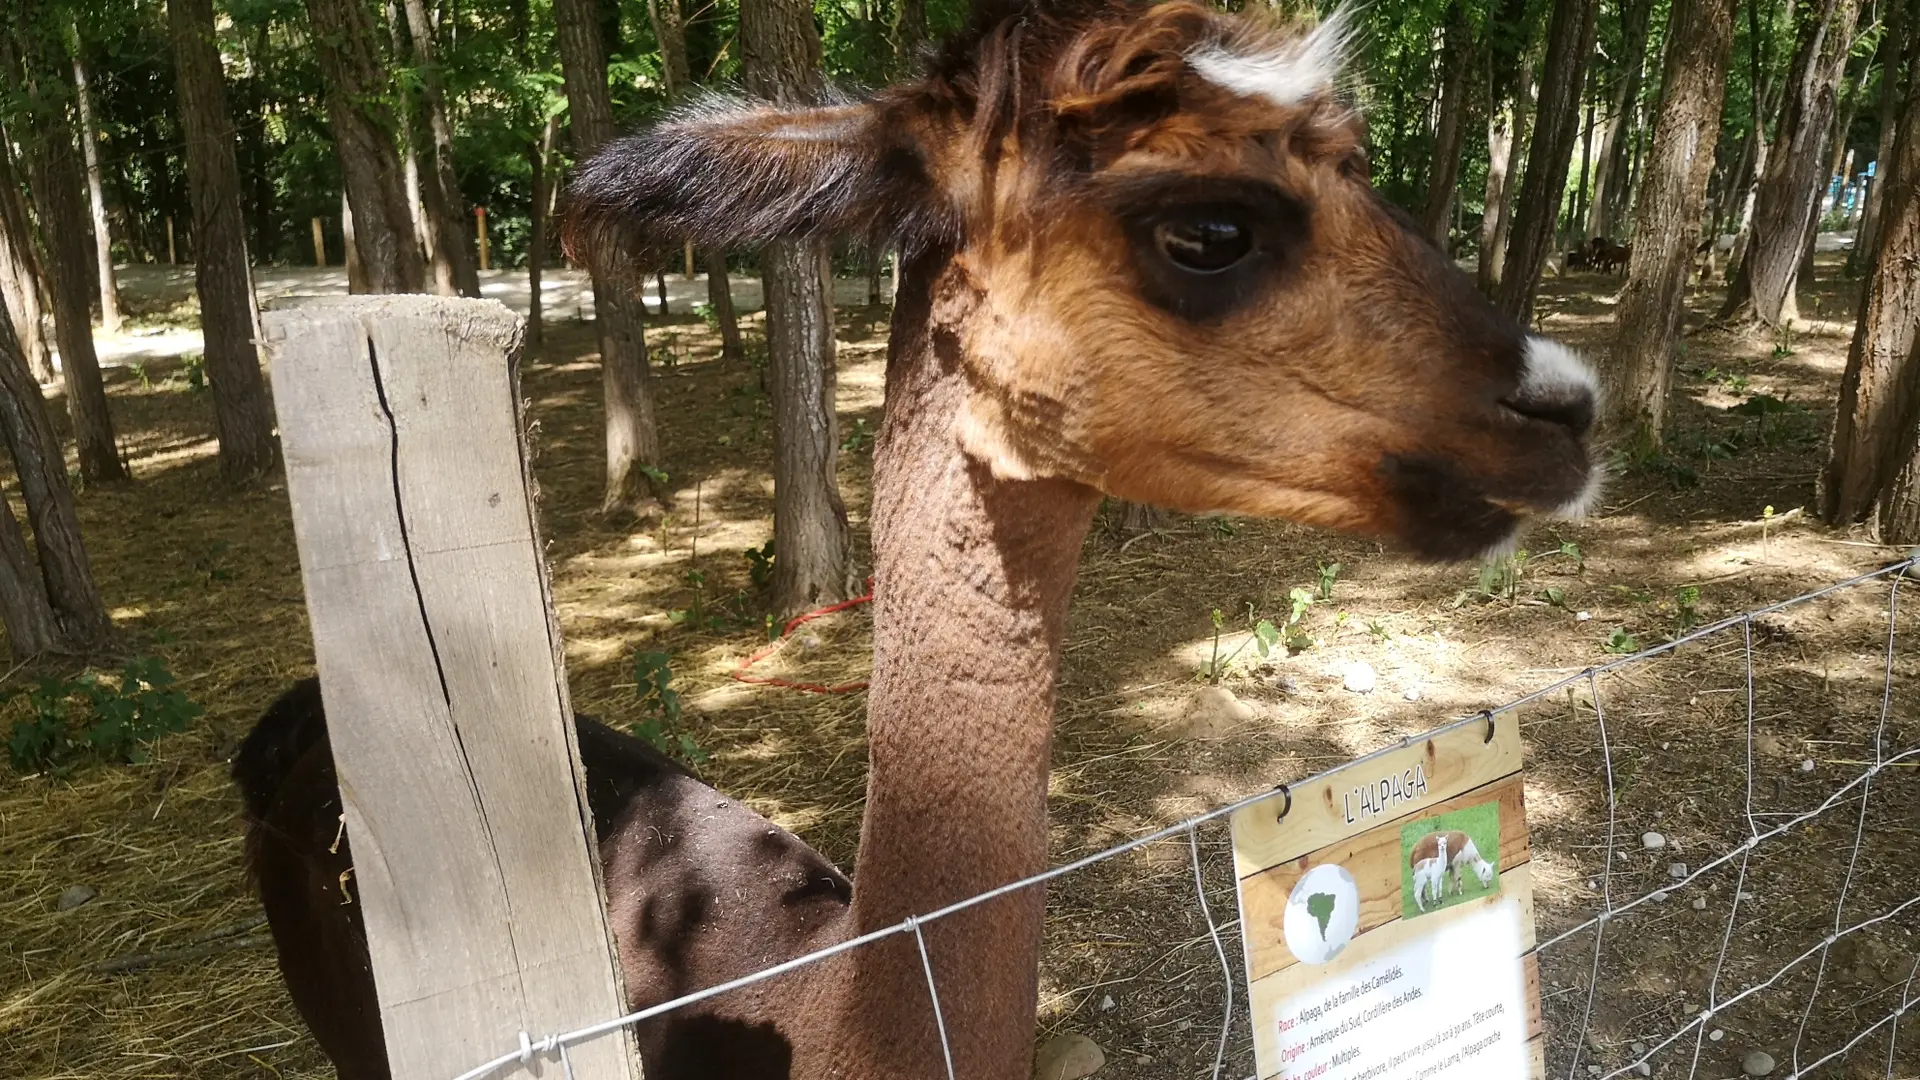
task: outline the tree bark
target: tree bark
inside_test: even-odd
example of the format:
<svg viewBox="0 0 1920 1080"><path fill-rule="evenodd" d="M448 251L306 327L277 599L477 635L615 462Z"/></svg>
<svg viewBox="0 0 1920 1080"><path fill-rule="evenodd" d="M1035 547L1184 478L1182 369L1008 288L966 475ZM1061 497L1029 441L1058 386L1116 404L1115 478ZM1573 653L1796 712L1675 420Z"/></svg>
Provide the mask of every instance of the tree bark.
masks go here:
<svg viewBox="0 0 1920 1080"><path fill-rule="evenodd" d="M93 291L89 265L94 256L86 215L79 199L85 181L64 102L53 90L67 66L60 42L44 33L44 18L36 27L32 12L22 12L7 66L26 99L24 129L29 187L40 218L41 260L50 277L56 339L82 475L90 481L125 480L92 335L90 312Z"/></svg>
<svg viewBox="0 0 1920 1080"><path fill-rule="evenodd" d="M729 272L725 252L713 249L705 254L709 305L713 312L722 340L722 357L726 360L738 360L744 358L744 349L736 311L731 297Z"/></svg>
<svg viewBox="0 0 1920 1080"><path fill-rule="evenodd" d="M548 202L550 182L548 169L558 125L558 114L547 118L539 142L529 146L530 188L528 261L529 303L526 338L530 350L542 344L544 333L543 272L547 249Z"/></svg>
<svg viewBox="0 0 1920 1080"><path fill-rule="evenodd" d="M405 15L411 37L415 62L421 70L426 117L431 139L432 167L421 180L422 214L434 223L429 232L437 275L444 268L452 291L464 296L480 297L480 289L474 259L464 241L462 201L453 159L453 142L441 72L437 64L436 47L424 0L404 0Z"/></svg>
<svg viewBox="0 0 1920 1080"><path fill-rule="evenodd" d="M1903 76L1908 56L1912 49L1911 39L1907 31L1908 3L1895 0L1889 6L1886 32L1879 47L1882 73L1877 106L1879 134L1876 156L1876 175L1868 188L1854 244L1846 260L1846 273L1852 278L1864 273L1877 240L1886 169L1890 167L1893 157Z"/></svg>
<svg viewBox="0 0 1920 1080"><path fill-rule="evenodd" d="M1553 6L1536 120L1501 280L1494 292L1495 305L1523 323L1529 321L1541 270L1554 237L1580 117L1579 106L1594 38L1597 0L1565 0Z"/></svg>
<svg viewBox="0 0 1920 1080"><path fill-rule="evenodd" d="M1828 457L1817 488L1821 515L1832 524L1845 524L1878 517L1883 542L1908 544L1920 538L1920 505L1914 485L1916 430L1920 425L1920 102L1909 92L1887 172L1883 222L1841 386Z"/></svg>
<svg viewBox="0 0 1920 1080"><path fill-rule="evenodd" d="M102 332L109 334L119 334L122 318L111 248L111 237L102 181L102 172L98 151L98 130L95 123L88 71L80 49L76 48L72 60L79 136L82 147L94 234L97 266L95 277L99 298Z"/></svg>
<svg viewBox="0 0 1920 1080"><path fill-rule="evenodd" d="M844 506L837 488L835 465L839 445L834 404L835 368L831 282L826 245L811 241L782 241L768 246L761 260L774 405L775 551L773 606L781 617L852 595L850 547ZM741 11L740 43L745 87L751 95L785 104L808 104L822 99L825 87L820 68L821 48L810 5L803 0L747 0Z"/></svg>
<svg viewBox="0 0 1920 1080"><path fill-rule="evenodd" d="M601 351L607 447L607 480L603 504L604 512L641 512L648 509L660 457L658 432L650 389L640 303L624 286L640 279L630 267L613 266L593 272L592 281ZM576 160L584 160L614 135L599 5L592 0L555 0L553 9L568 101L573 150ZM620 258L610 251L608 260Z"/></svg>
<svg viewBox="0 0 1920 1080"><path fill-rule="evenodd" d="M1660 110L1635 214L1633 255L1618 307L1616 336L1604 394L1609 425L1617 430L1635 426L1645 443L1660 442L1670 380L1673 345L1684 308L1685 288L1699 235L1721 122L1736 0L1674 0L1669 22Z"/></svg>
<svg viewBox="0 0 1920 1080"><path fill-rule="evenodd" d="M1449 252L1449 230L1468 115L1471 73L1474 69L1472 54L1476 46L1472 25L1463 0L1450 0L1446 20L1440 111L1437 122L1426 202L1422 216L1422 227L1442 250Z"/></svg>
<svg viewBox="0 0 1920 1080"><path fill-rule="evenodd" d="M82 539L63 454L49 418L42 393L21 358L10 320L0 309L0 430L13 460L37 546L41 591L51 608L56 634L51 647L68 652L87 652L105 645L111 640L111 623L95 583Z"/></svg>
<svg viewBox="0 0 1920 1080"><path fill-rule="evenodd" d="M1625 0L1620 12L1623 50L1623 67L1611 104L1610 120L1603 140L1586 227L1588 237L1617 235L1621 209L1628 195L1629 156L1627 151L1631 144L1632 118L1643 78L1651 0Z"/></svg>
<svg viewBox="0 0 1920 1080"><path fill-rule="evenodd" d="M0 617L7 631L11 658L18 661L55 649L59 641L55 617L26 539L11 505L0 496Z"/></svg>
<svg viewBox="0 0 1920 1080"><path fill-rule="evenodd" d="M1719 317L1724 321L1749 321L1779 328L1798 316L1794 293L1805 241L1826 163L1821 149L1834 118L1837 92L1858 7L1857 0L1825 0L1820 12L1804 29L1788 78L1782 116L1769 149L1755 199L1752 235Z"/></svg>
<svg viewBox="0 0 1920 1080"><path fill-rule="evenodd" d="M168 0L168 10L196 236L195 276L205 342L204 355L214 403L220 471L229 482L246 482L270 472L277 462L273 407L262 375L255 343L259 338L257 305L252 285L234 137L223 72L216 42L212 0Z"/></svg>
<svg viewBox="0 0 1920 1080"><path fill-rule="evenodd" d="M354 219L354 242L366 279L367 291L375 293L423 292L427 270L411 226L402 183L402 168L393 137L396 125L384 98L386 78L376 51L370 17L364 0L305 0L312 26L312 41L325 82L327 114Z"/></svg>
<svg viewBox="0 0 1920 1080"><path fill-rule="evenodd" d="M48 305L42 287L43 277L34 245L32 226L21 195L21 185L12 164L12 148L4 131L0 131L0 289L30 371L40 383L51 383L56 379L43 319Z"/></svg>

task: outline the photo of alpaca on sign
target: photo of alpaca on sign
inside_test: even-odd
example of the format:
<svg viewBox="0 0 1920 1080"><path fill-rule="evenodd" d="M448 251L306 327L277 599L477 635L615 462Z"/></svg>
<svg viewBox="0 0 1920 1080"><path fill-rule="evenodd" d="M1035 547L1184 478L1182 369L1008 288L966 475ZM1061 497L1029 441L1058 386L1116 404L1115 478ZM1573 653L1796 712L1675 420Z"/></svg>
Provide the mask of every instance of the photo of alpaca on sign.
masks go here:
<svg viewBox="0 0 1920 1080"><path fill-rule="evenodd" d="M1402 829L1402 916L1410 919L1499 892L1499 803L1488 803L1407 823Z"/></svg>

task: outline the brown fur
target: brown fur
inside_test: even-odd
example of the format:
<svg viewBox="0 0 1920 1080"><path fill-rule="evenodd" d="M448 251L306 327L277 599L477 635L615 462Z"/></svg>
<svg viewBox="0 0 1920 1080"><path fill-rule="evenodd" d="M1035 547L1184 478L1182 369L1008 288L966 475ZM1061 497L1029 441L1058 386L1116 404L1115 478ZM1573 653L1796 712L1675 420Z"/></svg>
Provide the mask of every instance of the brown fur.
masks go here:
<svg viewBox="0 0 1920 1080"><path fill-rule="evenodd" d="M1587 486L1586 389L1523 384L1525 337L1366 183L1359 118L1331 89L1289 106L1235 94L1203 79L1183 57L1199 45L1270 49L1292 31L1180 1L1145 10L1101 0L983 8L972 29L937 53L925 78L821 111L712 103L608 147L572 184L569 242L584 259L605 243L738 242L852 231L892 236L907 257L889 347L887 405L874 466L875 658L869 704L870 778L854 891L803 844L681 774L629 752L584 750L621 961L636 1008L930 911L1043 868L1052 689L1075 563L1094 507L1103 494L1182 509L1267 515L1391 536L1432 557L1473 555L1510 537L1522 514L1562 506ZM680 1023L642 1032L648 1075L917 1080L945 1073L915 942L903 934L707 1004ZM371 1016L363 963L310 954L351 949L352 912L320 900L339 861L313 848L334 826L330 771L290 750L262 760L295 766L255 813L253 851L290 986L346 1080L385 1076L374 1029L327 1035L306 1002ZM961 1080L1017 1080L1030 1070L1044 897L1029 889L924 928ZM1229 275L1196 279L1162 257L1160 215L1219 202L1250 224L1259 242Z"/></svg>
<svg viewBox="0 0 1920 1080"><path fill-rule="evenodd" d="M1454 830L1429 834L1417 840L1409 856L1409 865L1414 866L1438 856L1438 844L1441 837L1445 837L1447 854L1450 862L1465 848L1469 841L1468 835L1464 831Z"/></svg>

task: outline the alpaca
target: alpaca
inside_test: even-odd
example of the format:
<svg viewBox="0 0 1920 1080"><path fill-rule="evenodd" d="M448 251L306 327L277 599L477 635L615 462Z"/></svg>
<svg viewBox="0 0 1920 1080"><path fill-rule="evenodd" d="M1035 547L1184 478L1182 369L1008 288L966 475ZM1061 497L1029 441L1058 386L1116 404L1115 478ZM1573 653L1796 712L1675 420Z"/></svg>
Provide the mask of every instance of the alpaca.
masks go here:
<svg viewBox="0 0 1920 1080"><path fill-rule="evenodd" d="M1422 859L1423 849L1417 846L1410 858L1412 869L1413 896L1417 909L1423 912L1427 909L1426 896L1431 893L1436 906L1444 901L1446 889L1446 877L1449 865L1447 855L1446 836L1437 837L1437 843L1431 847L1432 854Z"/></svg>
<svg viewBox="0 0 1920 1080"><path fill-rule="evenodd" d="M1337 89L1347 25L1336 17L1309 33L1179 0L1147 8L1117 0L982 0L970 28L943 46L923 76L865 98L809 108L710 100L607 146L570 185L568 244L584 260L611 245L677 250L849 233L891 238L903 255L873 474L874 664L869 697L869 778L854 888L801 841L611 734L581 741L617 948L631 1004L639 1009L919 915L1043 869L1052 696L1074 566L1103 495L1180 510L1276 517L1390 538L1428 559L1470 558L1510 544L1529 516L1578 514L1593 498L1598 478L1585 441L1595 406L1593 375L1575 355L1501 316L1409 220L1370 189L1360 119ZM894 936L650 1021L638 1033L647 1078L890 1079L944 1076L942 1050L915 940ZM337 843L338 790L322 737L288 738L256 746L249 828L252 859L292 995L345 1080L387 1076L356 907L338 903L350 847ZM1045 894L1037 887L1004 896L924 927L957 1075L965 1080L1024 1080L1031 1067Z"/></svg>

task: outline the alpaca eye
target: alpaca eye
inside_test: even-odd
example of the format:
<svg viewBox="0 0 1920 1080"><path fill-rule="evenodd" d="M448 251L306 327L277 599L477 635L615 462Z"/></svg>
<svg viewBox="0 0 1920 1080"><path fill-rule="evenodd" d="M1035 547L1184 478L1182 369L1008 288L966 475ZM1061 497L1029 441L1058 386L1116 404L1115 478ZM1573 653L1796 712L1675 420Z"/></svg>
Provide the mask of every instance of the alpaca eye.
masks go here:
<svg viewBox="0 0 1920 1080"><path fill-rule="evenodd" d="M1177 266L1194 273L1211 274L1222 272L1238 264L1250 254L1253 248L1252 230L1245 225L1217 212L1162 221L1154 227L1154 241L1162 253Z"/></svg>

